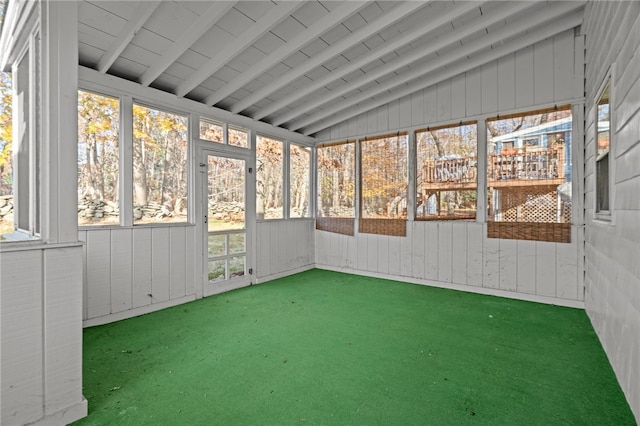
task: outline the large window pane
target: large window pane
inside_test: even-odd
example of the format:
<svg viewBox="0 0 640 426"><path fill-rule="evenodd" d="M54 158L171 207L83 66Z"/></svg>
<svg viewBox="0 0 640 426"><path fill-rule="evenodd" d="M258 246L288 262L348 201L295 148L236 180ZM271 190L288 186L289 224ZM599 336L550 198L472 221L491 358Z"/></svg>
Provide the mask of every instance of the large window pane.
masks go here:
<svg viewBox="0 0 640 426"><path fill-rule="evenodd" d="M609 186L610 140L610 81L607 82L597 102L597 118L596 122L597 130L596 155L596 213L608 213L609 209Z"/></svg>
<svg viewBox="0 0 640 426"><path fill-rule="evenodd" d="M310 217L309 205L311 148L292 144L290 146L290 181L289 185L290 193L290 217Z"/></svg>
<svg viewBox="0 0 640 426"><path fill-rule="evenodd" d="M317 217L338 217L351 218L355 217L355 142L350 142L317 147L317 187L318 196Z"/></svg>
<svg viewBox="0 0 640 426"><path fill-rule="evenodd" d="M476 217L477 194L477 127L475 123L442 128L425 130L416 132L417 148L417 169L416 212L415 216L417 220L432 219L472 219Z"/></svg>
<svg viewBox="0 0 640 426"><path fill-rule="evenodd" d="M492 119L487 121L487 175L489 236L493 237L565 242L569 242L572 204L571 169L572 116L570 106ZM518 227L509 225L518 222Z"/></svg>
<svg viewBox="0 0 640 426"><path fill-rule="evenodd" d="M362 141L361 146L361 179L362 183L361 198L361 218L406 218L408 174L408 135L396 135Z"/></svg>
<svg viewBox="0 0 640 426"><path fill-rule="evenodd" d="M187 117L134 104L133 111L134 144L133 151L133 179L134 223L183 222L187 221L187 169L188 123Z"/></svg>
<svg viewBox="0 0 640 426"><path fill-rule="evenodd" d="M256 197L257 219L278 219L283 217L283 142L261 136L257 136L256 163L257 168L256 173Z"/></svg>
<svg viewBox="0 0 640 426"><path fill-rule="evenodd" d="M13 138L12 119L12 81L10 73L0 72L0 241L3 240L2 235L14 232L13 207L13 179L12 142Z"/></svg>
<svg viewBox="0 0 640 426"><path fill-rule="evenodd" d="M119 224L119 218L119 100L113 98L79 90L78 97L78 224L82 226L88 225Z"/></svg>

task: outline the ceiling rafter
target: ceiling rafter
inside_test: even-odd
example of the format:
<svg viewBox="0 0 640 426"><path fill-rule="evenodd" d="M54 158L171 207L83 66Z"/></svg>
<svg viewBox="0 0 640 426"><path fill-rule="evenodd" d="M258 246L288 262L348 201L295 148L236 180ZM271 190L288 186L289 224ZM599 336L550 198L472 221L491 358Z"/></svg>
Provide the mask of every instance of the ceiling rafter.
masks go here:
<svg viewBox="0 0 640 426"><path fill-rule="evenodd" d="M377 98L371 99L371 95L367 96L367 105L356 107L351 102L337 110L331 112L332 116L321 121L314 120L311 126L304 128L302 133L308 136L316 133L329 127L371 110L432 86L442 81L471 70L544 40L562 32L576 27L582 24L583 16L582 10L565 17L556 19L547 25L528 32L525 36L511 41L492 49L486 54L475 57L450 68L446 68L444 72L436 74L425 80L420 81L404 89Z"/></svg>
<svg viewBox="0 0 640 426"><path fill-rule="evenodd" d="M393 79L344 100L342 104L353 106L366 99L372 98L381 93L433 72L437 73L440 69L468 56L472 56L476 52L487 46L517 35L528 29L532 29L547 22L554 17L563 15L582 6L577 2L559 2L548 8L541 9L486 35L438 57L438 59L418 68L400 75ZM383 66L376 70L356 80L352 80L347 90L332 91L330 95L336 94L335 98L342 94L363 86L376 79L389 74L406 65L404 59ZM316 113L294 122L289 126L289 130L297 130L329 116L333 113L326 110L321 110ZM434 46L434 48L441 48L455 41L456 37L443 38L443 43ZM418 51L406 58L415 60L415 56L421 56L422 51ZM436 50L430 48L426 53L431 53Z"/></svg>
<svg viewBox="0 0 640 426"><path fill-rule="evenodd" d="M500 8L495 14L483 15L459 30L438 38L425 50L417 50L408 56L381 67L359 79L353 80L343 87L332 91L312 101L307 102L302 106L275 118L271 124L278 126L299 117L305 113L326 103L352 90L357 85L361 86L382 76L435 52L440 49L487 27L512 15L523 11L531 7L531 3L517 2ZM261 111L254 119L259 119L294 102L351 72L414 40L417 37L403 38L388 46L383 45L383 49L375 52L375 57L366 57L360 60L342 67L302 89L277 102ZM435 27L426 26L421 28L433 30ZM420 31L419 37L427 33ZM415 35L416 31L412 31L409 35Z"/></svg>
<svg viewBox="0 0 640 426"><path fill-rule="evenodd" d="M180 84L176 91L176 96L183 97L225 65L232 59L237 56L266 33L270 31L272 27L286 19L291 13L304 4L302 1L288 2L281 2L270 10L250 28L233 41Z"/></svg>
<svg viewBox="0 0 640 426"><path fill-rule="evenodd" d="M299 66L285 73L270 83L233 105L230 110L234 113L239 113L273 93L316 67L321 65L328 60L338 55L347 49L363 41L381 30L406 17L420 8L424 7L428 3L418 2L406 2L394 8L355 31L348 36L330 46L321 52Z"/></svg>
<svg viewBox="0 0 640 426"><path fill-rule="evenodd" d="M200 15L196 21L184 32L182 36L171 45L147 70L139 80L141 85L148 86L156 79L190 47L199 39L223 16L238 2L234 1L218 1L211 4L207 10Z"/></svg>
<svg viewBox="0 0 640 426"><path fill-rule="evenodd" d="M341 78L411 42L445 25L484 3L466 3L461 6L448 10L435 21L426 23L382 45L379 49L372 51L370 55L365 55L339 68L315 81L260 110L253 118L259 120L274 113L287 106L303 98L313 92ZM272 124L277 126L295 118L309 110L305 104L302 111L298 108L273 120ZM505 15L511 8L507 6L500 10L500 15Z"/></svg>
<svg viewBox="0 0 640 426"><path fill-rule="evenodd" d="M113 43L100 59L97 65L98 72L106 73L148 19L160 4L162 0L153 0L151 1L139 2L138 6L134 14L125 24Z"/></svg>
<svg viewBox="0 0 640 426"><path fill-rule="evenodd" d="M207 105L214 105L258 77L266 70L270 69L295 52L325 32L338 25L345 19L369 4L365 2L349 1L343 3L335 9L310 26L305 30L272 52L248 70L244 72L204 100Z"/></svg>

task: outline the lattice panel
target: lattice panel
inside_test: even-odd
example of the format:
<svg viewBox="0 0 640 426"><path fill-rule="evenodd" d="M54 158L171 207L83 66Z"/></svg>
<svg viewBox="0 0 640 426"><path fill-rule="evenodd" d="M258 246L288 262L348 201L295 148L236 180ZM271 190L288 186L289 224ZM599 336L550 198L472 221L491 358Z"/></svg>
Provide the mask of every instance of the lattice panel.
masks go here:
<svg viewBox="0 0 640 426"><path fill-rule="evenodd" d="M571 202L562 201L558 206L558 194L555 186L530 186L526 187L512 187L499 189L499 208L502 214L500 221L505 222L521 222L554 223L558 222L558 213L560 213L560 222L565 223L571 223Z"/></svg>

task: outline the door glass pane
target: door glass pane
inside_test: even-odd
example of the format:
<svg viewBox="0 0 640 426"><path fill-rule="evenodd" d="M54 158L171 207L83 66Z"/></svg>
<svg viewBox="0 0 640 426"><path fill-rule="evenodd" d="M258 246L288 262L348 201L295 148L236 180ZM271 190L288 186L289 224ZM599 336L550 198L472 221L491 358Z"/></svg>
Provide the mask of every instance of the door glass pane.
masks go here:
<svg viewBox="0 0 640 426"><path fill-rule="evenodd" d="M220 256L226 254L226 245L225 241L227 236L223 234L215 234L213 235L208 235L208 251L209 257Z"/></svg>
<svg viewBox="0 0 640 426"><path fill-rule="evenodd" d="M234 234L229 234L229 252L232 254L243 253L246 251L245 246L245 233L236 233Z"/></svg>
<svg viewBox="0 0 640 426"><path fill-rule="evenodd" d="M207 223L208 281L211 283L245 276L246 255L245 206L245 160L208 155L207 159L208 173L207 196Z"/></svg>

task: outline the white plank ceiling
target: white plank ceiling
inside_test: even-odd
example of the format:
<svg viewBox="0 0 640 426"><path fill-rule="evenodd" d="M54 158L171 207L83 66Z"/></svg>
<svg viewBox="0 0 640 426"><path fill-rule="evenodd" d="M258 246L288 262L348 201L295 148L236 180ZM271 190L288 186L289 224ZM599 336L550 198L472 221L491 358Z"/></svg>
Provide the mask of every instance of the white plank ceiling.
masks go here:
<svg viewBox="0 0 640 426"><path fill-rule="evenodd" d="M93 0L79 2L79 64L113 75L310 136L332 125L477 67L559 33L581 25L585 2L577 1L270 1L175 1L164 0L131 1Z"/></svg>

